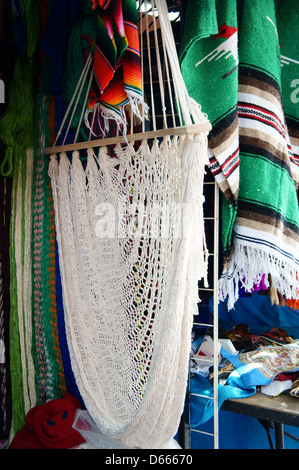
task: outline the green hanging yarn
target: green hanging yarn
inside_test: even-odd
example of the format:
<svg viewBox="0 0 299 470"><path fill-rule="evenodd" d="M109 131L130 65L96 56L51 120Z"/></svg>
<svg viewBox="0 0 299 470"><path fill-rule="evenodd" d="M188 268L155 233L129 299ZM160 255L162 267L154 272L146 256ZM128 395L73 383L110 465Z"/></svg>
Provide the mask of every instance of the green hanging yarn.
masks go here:
<svg viewBox="0 0 299 470"><path fill-rule="evenodd" d="M32 329L31 286L31 278L30 274L31 268L31 203L33 160L33 149L25 150L19 148L15 150L18 154L15 164L15 176L12 180L12 213L10 229L10 345L10 364L12 400L13 434L19 430L25 423L25 416L36 403L35 370L33 362L31 345Z"/></svg>
<svg viewBox="0 0 299 470"><path fill-rule="evenodd" d="M14 151L15 147L28 148L32 147L33 141L34 103L34 89L32 81L32 72L31 61L25 56L20 56L16 61L13 76L8 88L9 104L7 111L0 122L0 138L7 147L5 157L1 165L0 169L2 176L11 176L13 171L13 163L16 156Z"/></svg>
<svg viewBox="0 0 299 470"><path fill-rule="evenodd" d="M13 75L8 88L8 107L0 122L0 138L7 148L5 157L0 167L0 174L5 177L12 176L12 194L9 253L10 257L10 330L9 334L12 407L12 420L11 435L23 427L25 423L25 415L36 402L34 384L35 375L31 353L31 345L27 335L31 321L31 290L28 281L28 267L24 262L30 258L31 245L30 234L25 231L30 223L30 216L24 207L30 199L31 171L27 173L28 168L27 150L33 146L35 105L35 84L36 71L34 54L39 34L38 9L38 0L22 0L21 9L26 25L26 54L18 56L14 64Z"/></svg>
<svg viewBox="0 0 299 470"><path fill-rule="evenodd" d="M33 310L32 351L35 368L35 372L37 396L37 403L42 404L49 400L59 398L66 392L64 373L59 344L57 321L56 294L56 283L55 258L53 260L53 249L55 254L55 230L51 190L49 183L48 168L49 159L42 154L42 148L51 144L51 131L49 123L53 112L52 107L54 100L51 96L38 95L36 107L37 113L36 120L32 198L32 282Z"/></svg>
<svg viewBox="0 0 299 470"><path fill-rule="evenodd" d="M33 137L35 106L35 78L37 74L35 55L36 46L38 41L39 35L38 0L23 0L21 3L21 8L26 24L26 38L27 44L26 55L19 56L16 60L14 66L13 76L8 88L8 97L9 101L7 110L0 122L0 139L7 147L4 159L0 167L0 174L5 177L12 177L16 155L15 149L18 147L25 149L33 146Z"/></svg>
<svg viewBox="0 0 299 470"><path fill-rule="evenodd" d="M17 248L15 235L17 218L20 205L18 203L20 191L20 187L22 183L21 172L22 159L20 157L17 161L15 168L16 177L13 178L12 191L12 202L11 207L12 213L10 227L10 245L9 249L10 255L10 340L10 363L11 385L12 407L12 425L11 432L15 433L25 425L25 405L24 401L21 352L18 300L18 280L17 272L20 249Z"/></svg>
<svg viewBox="0 0 299 470"><path fill-rule="evenodd" d="M29 59L32 59L34 56L39 38L40 31L39 24L39 4L38 0L22 0L21 4L22 12L26 22L26 27L27 49L26 54Z"/></svg>

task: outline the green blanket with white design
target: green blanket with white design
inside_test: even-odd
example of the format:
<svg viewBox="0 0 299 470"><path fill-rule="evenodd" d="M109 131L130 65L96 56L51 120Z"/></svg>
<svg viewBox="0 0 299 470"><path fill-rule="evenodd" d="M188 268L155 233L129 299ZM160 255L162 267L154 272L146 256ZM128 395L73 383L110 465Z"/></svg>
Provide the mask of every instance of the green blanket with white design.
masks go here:
<svg viewBox="0 0 299 470"><path fill-rule="evenodd" d="M299 299L299 237L298 176L299 167L298 156L299 119L298 108L299 72L298 33L299 3L294 0L277 1L271 0L229 0L225 2L214 0L203 1L188 0L181 54L181 65L184 78L190 95L199 102L211 121L213 128L209 140L211 168L224 196L222 216L223 227L222 236L224 256L224 268L220 282L220 300L228 299L228 308L232 308L239 296L240 286L247 291L252 291L262 278L287 299ZM210 24L218 27L218 33L207 31L202 37L204 12L210 15Z"/></svg>

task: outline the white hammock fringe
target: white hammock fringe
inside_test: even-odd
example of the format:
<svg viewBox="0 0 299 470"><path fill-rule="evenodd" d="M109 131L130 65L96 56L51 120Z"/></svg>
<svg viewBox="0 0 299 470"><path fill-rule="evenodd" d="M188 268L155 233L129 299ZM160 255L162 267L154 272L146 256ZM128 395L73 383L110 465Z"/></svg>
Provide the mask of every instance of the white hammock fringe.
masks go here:
<svg viewBox="0 0 299 470"><path fill-rule="evenodd" d="M197 313L198 293L198 279L206 278L207 260L203 222L203 183L205 162L206 136L193 136L187 135L157 142L150 148L145 140L137 152L131 145L116 148L116 158L109 158L106 148L100 148L98 157L90 148L85 172L77 152L73 152L72 164L64 153L58 158L51 156L49 171L51 177L56 220L66 328L72 367L80 393L90 414L102 432L135 447L158 448L169 441L176 432L184 404L191 339L193 315ZM161 234L166 223L168 236L155 238L125 235L127 225L136 215L134 208L142 207L147 216L137 223L151 223L155 220L150 211L150 200L157 201L161 206L175 203L180 210L169 213L169 218L160 220ZM119 233L107 230L107 224L115 222L117 213L128 217L118 221ZM181 236L175 239L177 215L181 218ZM105 231L96 233L95 228L100 216ZM121 212L116 205L126 199L126 213ZM114 212L108 213L106 208L118 208ZM151 233L147 225L142 233Z"/></svg>

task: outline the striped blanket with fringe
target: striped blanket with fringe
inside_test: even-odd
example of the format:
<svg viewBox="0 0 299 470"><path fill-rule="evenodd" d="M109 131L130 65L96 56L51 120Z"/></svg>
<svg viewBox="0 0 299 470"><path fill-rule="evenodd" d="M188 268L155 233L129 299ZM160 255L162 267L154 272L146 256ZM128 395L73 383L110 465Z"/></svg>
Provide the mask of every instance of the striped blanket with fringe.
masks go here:
<svg viewBox="0 0 299 470"><path fill-rule="evenodd" d="M224 227L232 226L231 245L227 245L228 251L224 253L224 266L220 282L220 300L227 300L229 310L233 307L240 295L240 288L251 292L263 277L267 287L271 287L286 299L293 299L296 303L299 298L299 229L298 182L298 107L291 106L288 96L295 95L299 66L298 43L294 38L297 30L295 26L299 13L298 3L293 0L278 3L273 0L248 0L232 1L225 4L237 9L238 28L238 59L237 130L239 142L239 178L236 203L236 216L234 220L226 209L221 213ZM224 149L230 148L228 136L222 131L217 132L216 122L213 129L220 145ZM205 80L209 79L215 90L223 78L213 76L213 69L209 78L205 75ZM203 110L209 114L216 111L217 101L213 102L210 97L209 108ZM194 74L202 75L205 71L193 65ZM294 36L292 41L282 41L285 35ZM290 57L288 66L283 61L284 57ZM210 49L216 45L210 36ZM290 17L294 28L290 31ZM211 145L211 153L218 159ZM221 3L216 1L215 5L221 8ZM235 94L234 89L231 94L231 100ZM201 89L201 94L205 95L205 90ZM197 63L202 59L197 56ZM228 239L226 232L224 241Z"/></svg>
<svg viewBox="0 0 299 470"><path fill-rule="evenodd" d="M136 2L132 0L91 0L97 16L95 40L93 50L93 64L94 82L89 97L89 109L93 110L96 105L101 109L101 115L107 119L113 119L122 126L125 132L126 116L123 108L129 103L134 113L141 119L147 116L147 105L143 102L142 79L140 56L139 35L138 31Z"/></svg>

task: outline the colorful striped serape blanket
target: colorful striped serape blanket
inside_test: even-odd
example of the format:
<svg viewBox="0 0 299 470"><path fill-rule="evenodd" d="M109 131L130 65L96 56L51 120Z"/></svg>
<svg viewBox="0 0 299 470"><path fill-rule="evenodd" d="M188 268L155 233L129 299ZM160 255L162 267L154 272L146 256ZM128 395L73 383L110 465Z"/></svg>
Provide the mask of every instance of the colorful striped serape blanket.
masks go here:
<svg viewBox="0 0 299 470"><path fill-rule="evenodd" d="M129 104L134 114L142 120L147 117L148 108L143 99L138 26L137 25L137 15L136 2L132 0L91 0L97 16L95 40L93 50L93 68L94 80L89 97L89 111L98 106L101 111L101 115L108 120L113 119L121 126L125 135L126 117L124 106Z"/></svg>
<svg viewBox="0 0 299 470"><path fill-rule="evenodd" d="M224 198L222 215L223 229L222 237L224 256L224 266L220 282L220 300L227 300L230 310L240 296L240 286L247 291L252 291L261 279L265 279L267 287L271 287L286 299L299 300L299 233L298 180L298 119L293 108L285 116L287 94L295 93L298 56L298 41L289 42L288 57L292 58L291 89L284 80L283 53L285 45L280 41L279 32L289 29L289 15L280 15L279 2L251 0L209 1L209 14L219 26L218 36L209 30L205 38L197 37L198 31L193 36L190 28L194 22L194 13L198 10L199 21L206 10L197 8L199 1L188 0L188 8L193 14L190 24L186 15L185 34L194 39L186 45L181 57L182 69L189 93L200 103L213 124L210 140L212 172L217 167L222 180L226 179L226 186L230 185L231 174L223 171L225 164L233 160L233 151L237 155L236 144L232 146L232 132L228 133L223 118L230 115L233 122L233 112L237 112L235 123L239 144L239 163L236 158L234 171L240 170L233 204L220 183ZM236 52L235 63L237 67L230 75L236 74L231 89L223 84L228 78L228 60L232 60ZM298 22L299 6L297 2L289 0L287 9ZM238 42L230 43L232 28L237 29ZM219 38L221 25L225 33L221 44ZM293 38L299 29L293 27ZM228 156L225 160L221 159L225 152ZM223 15L228 18L223 24ZM213 167L213 157L216 162Z"/></svg>

